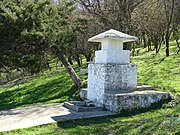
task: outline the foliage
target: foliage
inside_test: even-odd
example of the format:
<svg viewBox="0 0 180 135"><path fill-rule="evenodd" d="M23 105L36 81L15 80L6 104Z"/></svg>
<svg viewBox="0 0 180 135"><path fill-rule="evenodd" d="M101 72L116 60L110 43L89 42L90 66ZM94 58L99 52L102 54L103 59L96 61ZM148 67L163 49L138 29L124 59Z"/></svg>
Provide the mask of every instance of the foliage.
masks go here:
<svg viewBox="0 0 180 135"><path fill-rule="evenodd" d="M138 36L139 40L136 44L136 46L142 46L144 43L144 48L148 47L148 51L156 50L156 53L158 53L161 47L161 45L165 40L167 45L166 48L166 56L168 56L169 50L169 42L172 38L176 39L177 43L177 47L179 48L179 41L178 43L179 35L179 4L178 0L129 0L112 0L110 1L106 0L102 1L96 0L93 1L89 0L78 0L79 5L81 5L80 10L81 15L88 18L88 23L90 23L91 27L87 27L87 31L92 32L88 35L96 35L96 34L107 30L113 28L126 33ZM127 44L124 48L126 49L130 49L130 47L126 48ZM93 28L94 32L90 29ZM83 44L88 44L87 42ZM92 22L93 19L93 24Z"/></svg>
<svg viewBox="0 0 180 135"><path fill-rule="evenodd" d="M148 51L155 50L157 54L158 53L161 47L162 41L166 42L166 56L169 56L169 42L172 36L173 37L175 38L177 42L177 46L179 46L178 40L179 36L178 35L179 23L178 19L179 9L179 4L178 0L165 0L161 1L157 0L146 0L141 4L134 10L131 19L132 17L133 26L136 27L136 33L142 37L139 38L143 41L144 47L148 47ZM153 48L150 46L154 46Z"/></svg>
<svg viewBox="0 0 180 135"><path fill-rule="evenodd" d="M0 28L2 35L0 39L1 45L0 44L1 50L0 57L1 63L6 66L13 68L29 68L29 70L38 70L33 72L39 72L43 68L43 64L47 66L49 52L51 46L56 45L60 46L63 50L65 52L71 48L76 40L76 33L81 27L81 21L83 24L83 20L73 19L72 13L75 9L74 2L70 1L69 2L65 1L59 1L55 3L51 0L43 1L44 0L34 1L29 0L23 1L13 1L5 0L0 3L1 10L0 17Z"/></svg>
<svg viewBox="0 0 180 135"><path fill-rule="evenodd" d="M86 57L86 61L92 61L95 50L99 49L99 45L88 43L87 39L96 34L111 28L135 35L139 35L140 40L137 42L140 46L144 42L144 47L148 47L148 51L156 50L156 53L158 53L166 36L166 52L169 52L169 41L171 36L176 40L177 48L178 48L177 53L180 51L178 39L179 39L179 7L178 9L179 4L176 0L166 0L162 1L152 0L136 0L129 1L125 0L101 1L80 0L76 1L70 0L71 1L59 0L40 0L36 1L28 0L17 0L13 1L7 0L0 1L0 34L1 32L0 41L0 72L6 72L9 74L15 70L24 72L27 71L33 74L43 71L49 67L49 61L55 57L59 58L60 61L65 61L63 63L75 84L79 84L80 80L74 71L71 66L75 60L80 67L82 63L82 56ZM51 51L54 46L56 47L56 53ZM174 2L174 8L170 6L171 1ZM168 17L170 21L167 26L167 21ZM165 35L165 28L167 32ZM60 50L58 54L57 50ZM63 57L57 57L62 55ZM67 57L68 63L66 60Z"/></svg>
<svg viewBox="0 0 180 135"><path fill-rule="evenodd" d="M112 0L110 1L106 0L102 1L96 0L93 1L89 0L78 0L78 4L81 5L82 9L80 9L81 11L81 15L87 17L88 17L88 23L89 23L91 27L86 28L88 29L87 31L91 32L89 35L94 35L98 33L103 32L110 29L115 29L124 32L128 34L133 34L134 36L134 31L133 26L131 22L131 16L133 12L133 11L137 6L143 2L143 0L130 0L132 1L124 0ZM128 43L124 48L130 50L130 46ZM92 28L94 28L93 31L92 30Z"/></svg>
<svg viewBox="0 0 180 135"><path fill-rule="evenodd" d="M1 51L0 60L3 66L7 66L11 69L16 69L20 70L21 69L25 69L32 72L32 73L36 73L47 66L47 50L48 45L46 42L44 34L43 33L45 28L43 17L44 19L44 13L43 13L46 9L46 4L47 6L48 2L38 1L38 3L33 2L28 0L24 1L15 1L3 0L0 4L1 10L2 8L0 15L0 30L2 35L0 39L0 49Z"/></svg>
<svg viewBox="0 0 180 135"><path fill-rule="evenodd" d="M156 48L156 53L158 53L160 49L162 42L164 38L164 29L166 28L165 15L164 11L162 10L163 6L163 4L157 0L152 0L148 1L148 0L141 4L133 11L132 18L132 22L135 27L136 27L136 31L141 37L139 38L143 38L144 42L144 47L148 46L149 50L151 49L151 45L150 43L146 44L147 40L151 41L154 46L155 50Z"/></svg>
<svg viewBox="0 0 180 135"><path fill-rule="evenodd" d="M24 71L28 71L34 74L38 73L43 70L49 68L49 62L54 56L58 57L63 64L66 68L73 81L76 85L80 86L80 81L78 77L71 66L66 60L65 54L70 56L69 51L73 49L76 44L76 35L78 31L80 31L84 23L84 19L73 18L73 13L75 9L74 2L72 1L56 1L50 0L42 1L44 0L33 1L29 0L23 1L20 0L14 1L5 0L0 3L1 11L0 29L3 34L0 41L1 45L1 50L2 52L0 56L0 68L7 67L11 70L15 69ZM57 48L55 52L54 50L55 46Z"/></svg>

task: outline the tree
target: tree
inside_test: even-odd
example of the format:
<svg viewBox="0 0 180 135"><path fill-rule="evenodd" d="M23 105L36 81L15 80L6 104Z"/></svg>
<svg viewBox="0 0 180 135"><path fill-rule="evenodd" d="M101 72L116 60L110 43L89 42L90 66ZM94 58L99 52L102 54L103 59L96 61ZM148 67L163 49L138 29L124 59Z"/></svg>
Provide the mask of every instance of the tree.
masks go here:
<svg viewBox="0 0 180 135"><path fill-rule="evenodd" d="M180 11L180 7L179 9L180 5L180 2L177 0L175 0L174 15L172 24L172 28L173 38L175 39L177 46L177 53L179 53L180 51L180 45L179 41L180 35L180 15L179 17Z"/></svg>
<svg viewBox="0 0 180 135"><path fill-rule="evenodd" d="M89 44L88 39L96 34L100 33L101 32L101 28L99 28L98 24L97 26L98 21L95 19L89 14L88 15L82 11L77 13L84 17L81 17L86 20L86 22L85 29L84 29L79 33L77 35L77 47L80 54L84 54L82 55L86 58L86 62L92 61L94 52L95 52L95 49L96 51L98 47L97 43L90 43Z"/></svg>
<svg viewBox="0 0 180 135"><path fill-rule="evenodd" d="M65 2L67 1L61 2L61 1L56 3L56 6L53 5L49 10L48 12L48 16L50 17L48 21L48 26L46 31L46 35L49 40L49 44L52 50L59 59L62 62L73 81L76 86L80 87L81 83L80 79L79 78L69 62L66 59L65 55L67 55L69 50L73 49L76 44L76 33L79 29L79 28L77 24L80 21L75 21L72 13L75 9L74 4L73 2Z"/></svg>
<svg viewBox="0 0 180 135"><path fill-rule="evenodd" d="M148 46L148 51L151 51L151 43L153 43L156 53L158 53L160 49L162 43L164 39L164 29L166 28L165 21L165 15L163 10L163 4L157 0L145 0L143 3L136 7L132 14L132 20L133 24L136 28L136 30L139 34L141 39L142 36L142 38L144 43L144 47Z"/></svg>
<svg viewBox="0 0 180 135"><path fill-rule="evenodd" d="M97 24L101 31L100 32L111 29L116 29L123 32L130 34L134 34L134 29L131 22L131 16L134 9L145 0L110 0L112 1L104 0L103 1L97 0L92 0L94 1L88 0L78 0L78 1L85 11L95 18L98 22ZM130 45L126 45L126 48L124 49L130 49Z"/></svg>
<svg viewBox="0 0 180 135"><path fill-rule="evenodd" d="M171 33L170 29L171 30L172 21L173 21L174 12L175 4L175 0L163 0L165 14L166 20L166 31L165 36L166 50L166 56L169 56L169 42Z"/></svg>
<svg viewBox="0 0 180 135"><path fill-rule="evenodd" d="M35 1L27 0L23 1L19 0L13 1L7 0L3 0L0 4L1 9L0 12L0 29L2 34L0 41L0 49L2 52L0 55L0 59L4 66L10 67L14 69L21 69L29 71L32 73L37 73L48 67L49 55L55 55L61 60L71 77L73 81L76 86L80 87L80 80L74 71L72 67L67 61L65 55L67 53L67 49L73 47L76 36L75 34L78 30L72 18L72 14L75 8L72 1L57 1L55 4L53 0L41 0Z"/></svg>
<svg viewBox="0 0 180 135"><path fill-rule="evenodd" d="M42 30L43 29L42 16L41 12L45 9L46 2L40 2L37 4L34 3L29 1L17 1L15 2L7 0L5 0L0 3L1 8L0 19L0 26L1 26L0 30L2 34L0 41L1 52L0 59L4 66L10 67L12 69L25 69L31 72L32 73L36 73L43 69L43 68L47 67L47 61L46 57L47 47L48 47L46 41L44 40L44 36Z"/></svg>

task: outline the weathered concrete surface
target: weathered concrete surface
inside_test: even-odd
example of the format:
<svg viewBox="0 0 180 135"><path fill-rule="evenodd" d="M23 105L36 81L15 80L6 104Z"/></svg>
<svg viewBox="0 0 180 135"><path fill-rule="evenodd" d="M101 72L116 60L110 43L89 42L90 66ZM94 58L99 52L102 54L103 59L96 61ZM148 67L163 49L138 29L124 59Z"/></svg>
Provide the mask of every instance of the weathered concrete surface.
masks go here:
<svg viewBox="0 0 180 135"><path fill-rule="evenodd" d="M87 98L87 93L88 89L86 88L81 88L80 91L80 97L84 100L88 99Z"/></svg>
<svg viewBox="0 0 180 135"><path fill-rule="evenodd" d="M95 52L95 64L88 64L88 90L86 94L86 90L81 90L80 94L83 99L86 99L86 95L88 100L92 101L98 107L104 107L108 110L115 112L121 113L123 111L132 111L138 109L147 108L156 103L166 100L170 99L170 94L165 92L152 91L151 87L137 87L137 65L130 64L130 52L126 50L123 50L123 43L126 42L133 41L137 40L137 37L131 36L112 29L105 32L99 34L89 39L88 41L95 42L101 42L101 50ZM145 91L142 90L145 89Z"/></svg>
<svg viewBox="0 0 180 135"><path fill-rule="evenodd" d="M114 112L121 113L121 111L129 111L145 108L151 107L152 104L161 102L162 103L169 100L171 98L169 93L165 92L155 91L153 87L146 85L138 85L136 91L128 93L114 94L104 94L103 97L104 101L103 102L106 109L111 111ZM87 98L87 91L89 91L85 88L83 88L80 92L82 98L85 99Z"/></svg>
<svg viewBox="0 0 180 135"><path fill-rule="evenodd" d="M102 63L100 64L104 63L104 64L108 63L125 64L129 64L130 62L130 51L128 50L119 50L113 49L115 50L100 50L95 52L95 63Z"/></svg>
<svg viewBox="0 0 180 135"><path fill-rule="evenodd" d="M111 29L109 30L104 32L92 37L89 39L88 40L88 41L93 42L101 42L105 39L116 39L122 42L128 42L137 40L138 38L134 36L131 36L127 34L121 32L113 29Z"/></svg>
<svg viewBox="0 0 180 135"><path fill-rule="evenodd" d="M130 51L128 50L123 50L123 42L128 42L137 40L138 38L112 29L111 29L107 31L99 34L89 39L88 41L93 42L101 42L101 50L95 52L95 63L100 63L100 64L104 63L105 64L109 63L124 64L129 64L130 62Z"/></svg>
<svg viewBox="0 0 180 135"><path fill-rule="evenodd" d="M111 94L124 93L131 92L135 90L137 86L137 67L136 65L126 64L125 65L119 64L89 64L88 67L88 88L87 99L95 102L98 104L103 104L103 95L106 94Z"/></svg>
<svg viewBox="0 0 180 135"><path fill-rule="evenodd" d="M135 91L143 91L150 90L154 90L154 87L147 85L143 85L139 83L136 85L138 85ZM86 88L81 88L80 93L80 97L84 100L88 99L87 98L87 95L88 89Z"/></svg>
<svg viewBox="0 0 180 135"><path fill-rule="evenodd" d="M73 110L77 112L83 112L92 111L96 110L101 111L104 109L100 107L96 107L94 103L90 101L86 100L87 101L74 101L64 102L63 106L71 110Z"/></svg>
<svg viewBox="0 0 180 135"><path fill-rule="evenodd" d="M80 112L76 112L68 109L62 106L64 104L60 103L58 103L56 104L39 105L33 106L20 108L12 109L4 111L0 111L0 132L5 131L7 131L22 128L26 128L39 125L46 124L59 121L63 121L71 119L77 119L93 117L105 116L109 115L113 115L116 114L108 111L98 111Z"/></svg>
<svg viewBox="0 0 180 135"><path fill-rule="evenodd" d="M150 90L154 90L154 87L148 85L144 85L138 84L137 89L136 87L136 91L143 91Z"/></svg>
<svg viewBox="0 0 180 135"><path fill-rule="evenodd" d="M158 104L160 102L168 101L170 98L170 94L166 92L162 92L151 90L148 90L144 91L135 91L130 93L116 94L104 94L104 104L106 109L111 111L119 113L128 111L127 112L139 109L147 108L152 106L154 104Z"/></svg>

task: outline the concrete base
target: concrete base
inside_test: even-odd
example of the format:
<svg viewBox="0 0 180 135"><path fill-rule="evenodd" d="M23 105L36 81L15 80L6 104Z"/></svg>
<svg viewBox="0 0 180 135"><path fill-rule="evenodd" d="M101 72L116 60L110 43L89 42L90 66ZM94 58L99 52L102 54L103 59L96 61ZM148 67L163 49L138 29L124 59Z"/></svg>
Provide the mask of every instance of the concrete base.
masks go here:
<svg viewBox="0 0 180 135"><path fill-rule="evenodd" d="M130 93L116 94L105 94L104 97L104 106L106 109L112 111L110 112L115 112L119 113L123 112L127 112L140 109L147 108L148 108L156 104L162 103L171 99L170 96L170 94L166 92L162 92L151 90L147 90L145 91L135 91Z"/></svg>
<svg viewBox="0 0 180 135"><path fill-rule="evenodd" d="M97 64L89 64L88 67L88 89L87 98L90 100L99 104L103 104L103 98L104 94L110 94L127 93L131 92L135 90L137 86L137 67L136 65L126 64L101 64L95 63Z"/></svg>
<svg viewBox="0 0 180 135"><path fill-rule="evenodd" d="M86 88L81 88L80 91L80 95L81 99L86 100L87 98L87 93L88 89Z"/></svg>
<svg viewBox="0 0 180 135"><path fill-rule="evenodd" d="M155 89L151 86L147 85L143 85L139 83L138 84L138 85L135 91L144 91L149 90L153 90ZM80 96L83 100L87 100L87 95L88 89L86 88L81 88L80 92Z"/></svg>
<svg viewBox="0 0 180 135"><path fill-rule="evenodd" d="M120 113L124 111L131 111L139 109L148 108L155 104L157 104L165 102L171 99L170 94L166 92L162 92L153 90L153 87L145 85L140 85L139 87L138 85L136 91L127 93L115 94L104 94L103 97L103 104L94 103L97 105L95 106L102 106L106 109L112 112ZM80 95L82 99L87 99L87 90L88 89L84 88L80 90Z"/></svg>
<svg viewBox="0 0 180 135"><path fill-rule="evenodd" d="M93 102L89 101L91 102L86 101L88 102L84 101L72 101L68 102L64 102L63 106L71 110L73 110L77 112L84 112L98 110L104 110L102 108L98 107L95 106Z"/></svg>

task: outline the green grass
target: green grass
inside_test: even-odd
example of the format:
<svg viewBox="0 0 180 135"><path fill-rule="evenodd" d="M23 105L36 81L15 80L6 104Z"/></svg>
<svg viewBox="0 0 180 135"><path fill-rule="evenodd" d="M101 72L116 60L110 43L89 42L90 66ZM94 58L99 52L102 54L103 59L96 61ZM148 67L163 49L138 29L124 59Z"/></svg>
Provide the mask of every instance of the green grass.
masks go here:
<svg viewBox="0 0 180 135"><path fill-rule="evenodd" d="M109 134L118 135L124 134L127 135L151 134L158 135L168 135L166 134L179 135L180 133L180 100L178 96L178 98L168 104L163 105L163 107L158 109L140 113L138 114L126 114L126 116L119 115L107 117L92 118L90 119L74 120L38 126L26 129L21 129L8 132L4 132L0 133L4 135L20 135L18 134L27 135L72 135L76 134L81 135L111 135ZM0 110L6 109L30 105L31 104L40 104L56 102L63 102L69 100L79 100L79 95L77 90L74 86L70 78L63 67L59 67L58 71L54 69L51 72L47 71L44 75L38 76L31 80L22 84L20 86L16 85L12 87L0 89ZM144 84L155 86L158 90L163 91L169 92L174 95L180 95L180 54L174 54L176 48L173 41L171 44L171 54L169 57L165 57L165 49L162 45L162 49L158 55L153 52L146 52L146 49L141 49L138 51L139 55L131 58L131 62L138 65L138 81ZM79 71L79 68L75 67L75 71ZM87 79L87 76L83 76L82 79Z"/></svg>
<svg viewBox="0 0 180 135"><path fill-rule="evenodd" d="M162 108L158 110L154 110L142 113L137 114L125 115L127 116L118 115L106 117L93 118L87 119L73 120L62 122L55 123L33 127L32 128L15 130L10 132L3 132L2 135L135 135L146 134L153 135L151 134L158 135L179 135L180 131L180 106L176 106L172 108Z"/></svg>
<svg viewBox="0 0 180 135"><path fill-rule="evenodd" d="M0 88L0 110L10 109L13 108L32 105L35 104L56 103L60 103L65 101L76 100L80 100L79 91L74 85L69 75L64 67L60 66L60 64L57 65L57 68L56 66L56 62L52 62L50 66L51 66L51 71L48 70L43 73L36 76L32 76L27 79L27 77L24 82L22 80L20 81L15 80L11 82L10 81L8 85L2 86ZM87 76L80 76L79 70L80 70L75 62L74 66L73 64L74 69L80 77L83 83L87 78ZM82 68L86 68L86 64L82 64ZM9 87L5 87L8 86L9 84ZM16 82L18 83L13 83Z"/></svg>
<svg viewBox="0 0 180 135"><path fill-rule="evenodd" d="M25 83L20 85L18 84L10 88L8 88L0 89L0 110L14 108L22 106L26 106L32 104L37 104L59 102L63 102L69 100L78 100L79 98L77 89L73 84L70 78L63 67L60 71L51 72L42 76L38 76L31 80Z"/></svg>
<svg viewBox="0 0 180 135"><path fill-rule="evenodd" d="M150 52L144 53L145 51L145 49L141 49L141 55L133 57L132 60L132 62L138 65L138 81L144 84L146 84L154 86L157 90L170 92L174 94L176 93L176 94L180 93L180 53L178 54L174 54L176 48L174 45L173 47L174 43L173 41L171 44L170 51L171 49L171 55L168 57L165 56L165 48L163 45L159 54L155 54L155 52Z"/></svg>

